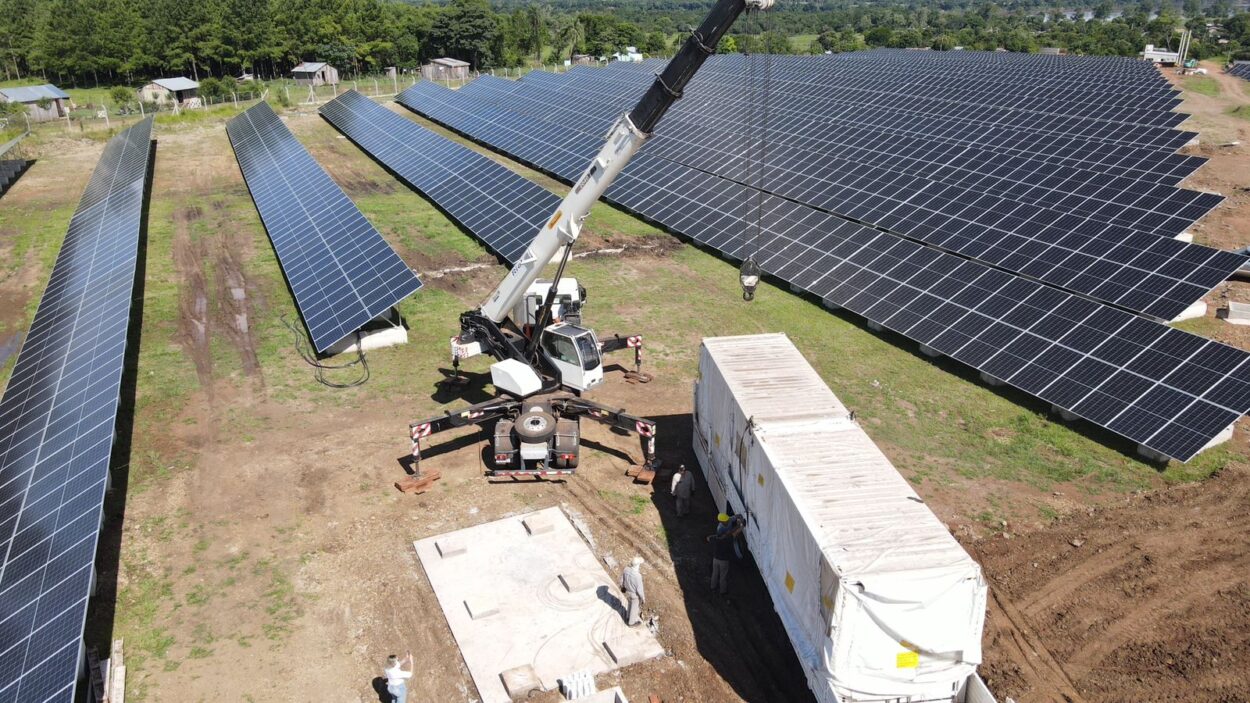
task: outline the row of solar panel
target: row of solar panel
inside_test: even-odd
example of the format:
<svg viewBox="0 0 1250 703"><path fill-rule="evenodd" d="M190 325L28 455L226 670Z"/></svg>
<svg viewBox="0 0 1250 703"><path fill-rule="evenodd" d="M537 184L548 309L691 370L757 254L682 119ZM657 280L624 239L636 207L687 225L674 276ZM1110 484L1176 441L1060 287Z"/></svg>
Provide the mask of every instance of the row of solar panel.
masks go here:
<svg viewBox="0 0 1250 703"><path fill-rule="evenodd" d="M1250 62L1239 62L1229 68L1228 73L1246 80L1250 80Z"/></svg>
<svg viewBox="0 0 1250 703"><path fill-rule="evenodd" d="M844 110L833 114L800 108L780 110L769 105L769 130L800 129L814 124L827 126L829 134L846 130L866 130L892 138L903 136L1031 158L1071 168L1097 170L1139 179L1175 184L1205 163L1205 159L1134 146L1038 132L1026 128L1012 129L991 128L964 121L938 120L922 116L895 116L893 120L871 119L856 110ZM600 99L627 98L639 92L647 79L644 75L625 71L591 73L575 71L569 73L568 84L571 88L600 92ZM719 115L750 114L754 103L744 89L718 90L712 86L706 89L714 95L701 97L694 93L676 107L676 111ZM532 73L523 82L564 81L550 74Z"/></svg>
<svg viewBox="0 0 1250 703"><path fill-rule="evenodd" d="M699 110L700 104L693 103L674 111L657 132L659 144L674 136L685 142L696 138L720 148L716 158L739 164L744 156L790 145L811 158L832 157L861 164L880 165L896 171L981 192L991 192L1009 199L1078 214L1098 221L1174 237L1222 201L1222 197L1089 170L1069 169L1019 158L1005 164L1003 155L971 147L940 144L914 137L884 139L879 131L832 129L810 120L804 128L794 123L783 129L769 125L751 126L751 114L740 111ZM464 88L465 93L490 99L536 102L556 100L557 109L578 112L588 132L607 127L631 96L603 97L581 80L508 81L485 76ZM803 171L801 164L791 164L790 170Z"/></svg>
<svg viewBox="0 0 1250 703"><path fill-rule="evenodd" d="M831 159L790 170L796 160L801 163L809 156L805 150L769 146L762 160L771 166L755 180L740 177L732 161L717 146L735 141L732 134L707 131L698 144L681 143L678 149L669 148L676 142L659 138L646 152L750 184L765 183L769 191L854 220L881 226L931 244L1068 289L1166 319L1174 317L1243 264L1245 257L1105 225L1090 226L1090 221L1023 204L914 178L909 179L865 166L849 166ZM510 102L515 120L542 119L564 125L586 123L574 111L569 115L556 105L580 103L546 97L536 99L528 110ZM447 91L434 83L422 83L403 94L408 98ZM583 133L589 136L603 132L593 123ZM473 94L459 99L489 104Z"/></svg>
<svg viewBox="0 0 1250 703"><path fill-rule="evenodd" d="M1250 368L1250 355L1018 277L869 228L643 152L609 192L608 199L644 217L732 257L757 256L766 271L835 305L843 306L1034 395L1168 455L1186 460L1250 407L1250 385L1238 377ZM571 183L599 146L596 138L557 125L469 101L468 97L430 91L420 85L402 95L400 101L426 116ZM758 200L763 204L762 233L756 238L744 204Z"/></svg>
<svg viewBox="0 0 1250 703"><path fill-rule="evenodd" d="M73 701L83 632L112 448L134 291L141 222L149 174L152 117L109 140L74 213L47 285L0 403L0 589L0 703L68 702Z"/></svg>
<svg viewBox="0 0 1250 703"><path fill-rule="evenodd" d="M272 243L316 351L326 353L422 286L419 280L346 195L294 137L266 102L261 102L227 122L227 132L246 183Z"/></svg>

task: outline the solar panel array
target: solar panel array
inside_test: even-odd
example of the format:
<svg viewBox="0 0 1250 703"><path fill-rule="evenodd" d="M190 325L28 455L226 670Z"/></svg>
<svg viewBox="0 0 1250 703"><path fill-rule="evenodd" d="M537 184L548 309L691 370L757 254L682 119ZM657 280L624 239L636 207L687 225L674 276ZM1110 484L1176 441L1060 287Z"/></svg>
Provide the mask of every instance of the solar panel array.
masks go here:
<svg viewBox="0 0 1250 703"><path fill-rule="evenodd" d="M0 160L0 196L3 196L7 191L27 169L32 162L21 159L10 159L8 160Z"/></svg>
<svg viewBox="0 0 1250 703"><path fill-rule="evenodd" d="M1228 73L1246 80L1250 80L1250 62L1238 62L1228 69Z"/></svg>
<svg viewBox="0 0 1250 703"><path fill-rule="evenodd" d="M733 100L702 101L692 88L660 127L647 153L681 162L851 219L888 229L899 234L1137 312L1164 319L1175 317L1238 269L1247 260L1243 256L1171 239L1221 200L1219 196L1088 172L1083 182L1065 168L1061 183L1022 167L1012 179L1002 177L1004 165L989 154L981 156L981 174L963 168L971 159L966 147L948 149L958 169L923 158L927 145L920 139L901 141L868 134L869 144L885 144L889 147L862 148L820 135L843 133L809 118L798 122L766 118L772 129L749 124L752 106L741 100L749 92L737 85L723 89ZM588 134L602 134L624 105L643 91L651 76L617 69L584 71L573 76L528 77L519 83L487 78L470 95L540 119L576 126ZM765 143L742 136L766 132ZM627 83L603 75L634 76ZM750 157L763 164L752 174ZM619 97L604 99L615 88Z"/></svg>
<svg viewBox="0 0 1250 703"><path fill-rule="evenodd" d="M317 351L323 353L422 287L419 279L387 243L340 188L299 143L267 104L261 102L227 122L227 131L242 172Z"/></svg>
<svg viewBox="0 0 1250 703"><path fill-rule="evenodd" d="M509 264L515 263L527 248L541 224L554 212L560 201L557 196L529 180L518 178L507 168L475 151L446 139L379 105L355 91L349 91L321 108L321 114L350 139L411 186L423 194Z"/></svg>
<svg viewBox="0 0 1250 703"><path fill-rule="evenodd" d="M151 145L151 117L109 140L73 216L44 293L0 403L0 617L0 703L73 701L83 632L113 442L131 308Z"/></svg>
<svg viewBox="0 0 1250 703"><path fill-rule="evenodd" d="M710 164L700 169L652 150L659 137L630 164L606 196L611 202L735 259L753 255L767 272L835 306L844 307L1009 384L1166 455L1186 461L1250 407L1250 355L1033 280L921 244L917 241L718 175ZM570 183L601 146L601 123L579 128L590 119L590 106L580 122L559 109L581 103L581 95L547 103L549 112L539 115L521 99L530 77L509 88L484 82L457 92L422 82L400 95L400 102L433 120ZM576 71L567 77L533 76L533 83L548 85L586 73ZM760 234L755 234L754 202L761 204ZM617 115L629 106L627 99L615 107ZM632 69L618 68L599 73L627 73ZM670 123L667 119L657 131L663 135Z"/></svg>

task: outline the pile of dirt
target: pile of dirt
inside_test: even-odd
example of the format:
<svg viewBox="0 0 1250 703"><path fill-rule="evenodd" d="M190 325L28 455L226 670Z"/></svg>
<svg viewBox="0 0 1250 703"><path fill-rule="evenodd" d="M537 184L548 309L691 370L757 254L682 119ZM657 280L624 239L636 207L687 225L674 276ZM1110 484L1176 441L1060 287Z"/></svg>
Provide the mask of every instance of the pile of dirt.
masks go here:
<svg viewBox="0 0 1250 703"><path fill-rule="evenodd" d="M1116 505L1080 512L1036 533L981 541L970 545L984 567L994 594L987 630L983 673L1000 699L1009 695L1021 702L1054 700L1232 702L1250 697L1250 551L1245 548L1250 527L1250 470L1240 465L1201 483L1133 496Z"/></svg>

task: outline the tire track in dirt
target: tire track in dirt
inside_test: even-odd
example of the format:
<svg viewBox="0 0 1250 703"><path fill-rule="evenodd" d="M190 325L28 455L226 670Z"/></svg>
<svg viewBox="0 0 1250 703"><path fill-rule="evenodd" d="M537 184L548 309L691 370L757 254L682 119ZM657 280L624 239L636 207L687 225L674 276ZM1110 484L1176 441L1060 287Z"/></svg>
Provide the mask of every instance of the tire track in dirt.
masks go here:
<svg viewBox="0 0 1250 703"><path fill-rule="evenodd" d="M213 363L210 346L209 302L203 263L208 258L204 241L192 237L191 229L193 223L201 218L203 213L198 206L178 207L173 214L174 225L173 250L174 265L179 283L179 312L177 340L194 364L200 387L211 397L213 392Z"/></svg>
<svg viewBox="0 0 1250 703"><path fill-rule="evenodd" d="M1035 634L1040 647L1049 651L1080 694L1092 701L1246 701L1250 685L1250 556L1245 547L1250 527L1250 468L1235 466L1204 482L1134 496L1117 505L1062 519L1043 530L1011 539L985 540L975 545L997 601L1019 615L1008 617ZM1021 702L1050 700L1052 685L1036 680L1035 661L1027 648L1012 647L999 626L986 651L987 671L1003 674L998 696L1011 695Z"/></svg>
<svg viewBox="0 0 1250 703"><path fill-rule="evenodd" d="M240 356L243 371L246 376L260 376L260 367L250 323L252 306L248 295L249 287L243 268L243 254L240 249L239 238L231 228L224 228L218 240L219 244L215 259L216 282L220 301L220 325Z"/></svg>

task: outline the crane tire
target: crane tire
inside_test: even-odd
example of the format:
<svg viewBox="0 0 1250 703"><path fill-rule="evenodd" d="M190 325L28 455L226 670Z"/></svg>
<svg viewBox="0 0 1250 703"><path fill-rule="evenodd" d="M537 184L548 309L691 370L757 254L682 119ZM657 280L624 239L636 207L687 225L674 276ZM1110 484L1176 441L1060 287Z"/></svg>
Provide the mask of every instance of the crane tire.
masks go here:
<svg viewBox="0 0 1250 703"><path fill-rule="evenodd" d="M542 411L530 411L522 414L517 418L513 426L513 430L521 440L530 443L546 442L553 436L556 430L556 421L552 414Z"/></svg>

